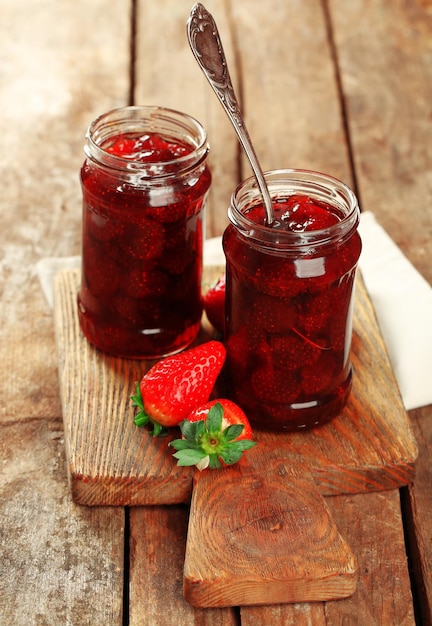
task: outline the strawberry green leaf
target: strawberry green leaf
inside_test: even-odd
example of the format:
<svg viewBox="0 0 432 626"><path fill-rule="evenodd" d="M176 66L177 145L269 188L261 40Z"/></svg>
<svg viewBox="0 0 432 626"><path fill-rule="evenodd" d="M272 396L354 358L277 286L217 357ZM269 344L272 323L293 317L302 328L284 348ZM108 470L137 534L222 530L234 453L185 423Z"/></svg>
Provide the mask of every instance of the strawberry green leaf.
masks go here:
<svg viewBox="0 0 432 626"><path fill-rule="evenodd" d="M210 455L209 456L209 468L212 469L219 469L223 466L222 465L217 455L213 454L212 454Z"/></svg>
<svg viewBox="0 0 432 626"><path fill-rule="evenodd" d="M200 449L200 445L198 442L194 442L184 439L177 439L172 441L168 444L176 450L193 449Z"/></svg>
<svg viewBox="0 0 432 626"><path fill-rule="evenodd" d="M202 450L191 449L185 449L177 451L173 456L178 460L178 466L191 466L195 465L201 461L207 454Z"/></svg>
<svg viewBox="0 0 432 626"><path fill-rule="evenodd" d="M222 459L226 464L230 465L237 462L241 457L244 450L249 449L257 443L249 440L239 440L241 441L232 442L227 444L222 451L220 455Z"/></svg>
<svg viewBox="0 0 432 626"><path fill-rule="evenodd" d="M233 442L227 443L226 447L229 449L232 446L239 450L245 451L257 445L257 442L252 440L244 439L245 440L241 440Z"/></svg>
<svg viewBox="0 0 432 626"><path fill-rule="evenodd" d="M220 456L224 463L228 465L231 465L239 461L242 455L242 450L232 449L224 449L220 454Z"/></svg>
<svg viewBox="0 0 432 626"><path fill-rule="evenodd" d="M138 381L134 384L136 385L135 390L135 395L132 395L131 398L133 405L141 409L144 409L142 395L140 389L140 385Z"/></svg>
<svg viewBox="0 0 432 626"><path fill-rule="evenodd" d="M157 422L150 420L153 427L152 434L154 437L161 436L163 436L162 437L167 435L169 431L169 429L163 426Z"/></svg>
<svg viewBox="0 0 432 626"><path fill-rule="evenodd" d="M221 431L222 427L223 412L223 408L220 403L215 403L210 409L207 415L206 422L206 428L209 433L218 433Z"/></svg>
<svg viewBox="0 0 432 626"><path fill-rule="evenodd" d="M132 404L139 409L138 413L134 416L134 425L141 427L146 425L149 423L150 419L144 408L142 396L141 394L139 382L136 382L136 394L131 396Z"/></svg>
<svg viewBox="0 0 432 626"><path fill-rule="evenodd" d="M256 445L256 442L249 440L241 440L233 442L227 443L223 450L221 451L220 456L224 463L231 465L239 461L242 456L243 451L251 448Z"/></svg>
<svg viewBox="0 0 432 626"><path fill-rule="evenodd" d="M205 422L204 420L200 420L196 422L190 422L189 420L185 420L180 423L180 429L184 438L190 442L194 442L198 441L206 428Z"/></svg>
<svg viewBox="0 0 432 626"><path fill-rule="evenodd" d="M240 436L244 429L244 425L242 424L234 424L229 426L223 431L224 437L227 441L231 441L236 439Z"/></svg>

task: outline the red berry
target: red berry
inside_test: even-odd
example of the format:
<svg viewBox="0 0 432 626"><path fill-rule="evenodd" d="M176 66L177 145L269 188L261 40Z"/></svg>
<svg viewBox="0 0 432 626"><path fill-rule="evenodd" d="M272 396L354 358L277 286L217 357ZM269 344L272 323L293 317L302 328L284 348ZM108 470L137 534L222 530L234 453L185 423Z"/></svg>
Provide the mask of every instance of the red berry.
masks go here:
<svg viewBox="0 0 432 626"><path fill-rule="evenodd" d="M120 269L114 260L110 258L104 245L99 242L94 242L91 246L88 245L84 259L83 267L84 275L84 279L87 285L89 285L91 292L94 296L102 298L108 298L114 294L119 283L120 277Z"/></svg>
<svg viewBox="0 0 432 626"><path fill-rule="evenodd" d="M226 290L225 273L216 282L207 292L204 296L204 309L211 324L219 331L223 333L225 325L225 296Z"/></svg>
<svg viewBox="0 0 432 626"><path fill-rule="evenodd" d="M205 419L213 406L218 403L222 406L223 411L222 429L232 425L240 424L244 427L241 433L236 439L250 439L252 436L252 429L248 420L243 410L236 404L232 401L224 398L225 399L216 399L208 402L200 406L189 414L187 418L189 422L194 422Z"/></svg>
<svg viewBox="0 0 432 626"><path fill-rule="evenodd" d="M119 242L120 245L127 257L146 261L160 256L164 248L164 227L156 221L148 219L144 219L138 224L132 223L125 228Z"/></svg>
<svg viewBox="0 0 432 626"><path fill-rule="evenodd" d="M166 358L160 361L147 372L142 379L139 386L144 414L147 419L138 425L143 425L149 421L167 427L177 426L192 411L200 405L207 402L225 360L226 352L222 343L218 341L210 341L196 347Z"/></svg>
<svg viewBox="0 0 432 626"><path fill-rule="evenodd" d="M135 268L131 268L129 273L124 276L122 283L122 288L126 294L132 298L138 299L143 298L158 298L166 292L168 285L168 276L160 270L155 268L148 271L144 270L140 267Z"/></svg>
<svg viewBox="0 0 432 626"><path fill-rule="evenodd" d="M306 365L313 365L318 359L322 353L322 349L318 346L297 335L291 334L292 335L287 335L271 337L269 341L274 366L283 371L287 370L291 371Z"/></svg>
<svg viewBox="0 0 432 626"><path fill-rule="evenodd" d="M301 391L300 383L294 373L286 372L273 368L264 366L258 368L252 373L251 382L252 386L251 393L262 402L271 404L276 402L289 404L295 402Z"/></svg>
<svg viewBox="0 0 432 626"><path fill-rule="evenodd" d="M301 372L301 383L303 393L307 396L315 396L323 392L330 384L332 380L336 365L335 356L330 352L323 352L318 362L314 365L308 365L304 367Z"/></svg>
<svg viewBox="0 0 432 626"><path fill-rule="evenodd" d="M242 409L232 401L223 398L211 401L192 411L180 425L183 438L170 443L177 451L173 456L178 459L178 465L185 466L195 465L200 471L207 468L216 469L226 465L232 465L240 460L244 451L256 445L252 440L252 431L249 421Z"/></svg>
<svg viewBox="0 0 432 626"><path fill-rule="evenodd" d="M341 220L334 209L329 205L306 195L295 194L287 198L275 203L275 208L276 214L281 223L281 229L289 232L300 233L310 231L315 231L330 227Z"/></svg>

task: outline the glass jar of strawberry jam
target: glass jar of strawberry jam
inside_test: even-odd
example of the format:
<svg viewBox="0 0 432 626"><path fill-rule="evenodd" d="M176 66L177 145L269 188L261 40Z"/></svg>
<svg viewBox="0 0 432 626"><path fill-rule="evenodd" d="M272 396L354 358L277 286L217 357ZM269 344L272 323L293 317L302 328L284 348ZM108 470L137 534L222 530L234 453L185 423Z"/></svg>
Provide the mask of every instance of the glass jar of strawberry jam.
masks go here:
<svg viewBox="0 0 432 626"><path fill-rule="evenodd" d="M204 207L211 177L206 161L209 149L205 131L195 119L183 113L159 107L126 107L111 111L97 118L89 127L85 149L86 159L81 170L83 201L82 278L78 299L78 309L81 329L90 342L103 351L114 355L131 358L159 358L182 350L194 340L199 330L202 311L201 284Z"/></svg>
<svg viewBox="0 0 432 626"><path fill-rule="evenodd" d="M230 397L242 407L255 426L266 430L287 431L310 428L326 422L338 414L345 404L351 388L352 370L350 359L354 281L362 243L357 231L359 219L358 201L352 191L341 182L323 174L299 170L275 170L265 174L275 212L276 223L267 227L262 198L253 177L240 184L233 194L228 214L231 222L222 237L226 259L226 329L228 382Z"/></svg>

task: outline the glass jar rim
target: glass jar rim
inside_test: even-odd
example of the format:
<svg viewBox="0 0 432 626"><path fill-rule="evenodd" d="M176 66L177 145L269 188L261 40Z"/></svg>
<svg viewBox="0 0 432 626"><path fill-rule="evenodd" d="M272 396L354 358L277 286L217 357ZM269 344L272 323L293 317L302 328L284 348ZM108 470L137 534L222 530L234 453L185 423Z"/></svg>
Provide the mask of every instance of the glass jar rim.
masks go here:
<svg viewBox="0 0 432 626"><path fill-rule="evenodd" d="M136 105L116 108L102 114L92 121L86 132L86 145L84 149L87 157L100 166L119 172L125 172L151 178L166 177L168 173L177 174L198 166L208 156L209 148L206 131L200 122L189 114L165 107L149 105ZM104 149L101 145L109 138L126 130L126 132L155 132L173 141L178 140L192 148L190 152L167 161L141 161L113 154Z"/></svg>
<svg viewBox="0 0 432 626"><path fill-rule="evenodd" d="M261 194L256 180L254 176L247 178L238 185L232 194L228 215L230 221L242 235L257 245L276 250L298 249L304 247L325 245L349 238L356 229L359 223L360 212L357 198L353 191L344 183L335 177L311 170L303 169L277 169L264 172L264 176L267 183L272 200L294 194L302 194L324 202L337 209L341 212L341 220L326 228L301 232L286 231L253 221L245 213L252 207L263 203Z"/></svg>

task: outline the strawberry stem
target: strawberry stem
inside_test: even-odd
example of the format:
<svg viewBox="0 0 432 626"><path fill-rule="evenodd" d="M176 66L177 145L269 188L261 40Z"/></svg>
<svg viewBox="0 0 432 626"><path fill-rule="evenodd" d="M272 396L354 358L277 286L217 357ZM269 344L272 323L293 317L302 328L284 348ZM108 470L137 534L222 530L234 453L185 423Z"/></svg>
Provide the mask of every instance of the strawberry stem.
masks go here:
<svg viewBox="0 0 432 626"><path fill-rule="evenodd" d="M161 436L166 436L168 433L168 429L152 419L147 413L144 408L142 396L139 382L136 382L136 394L131 396L132 404L139 409L134 418L134 424L139 427L148 426L148 430L154 437Z"/></svg>

